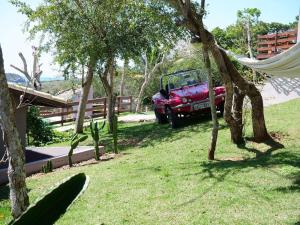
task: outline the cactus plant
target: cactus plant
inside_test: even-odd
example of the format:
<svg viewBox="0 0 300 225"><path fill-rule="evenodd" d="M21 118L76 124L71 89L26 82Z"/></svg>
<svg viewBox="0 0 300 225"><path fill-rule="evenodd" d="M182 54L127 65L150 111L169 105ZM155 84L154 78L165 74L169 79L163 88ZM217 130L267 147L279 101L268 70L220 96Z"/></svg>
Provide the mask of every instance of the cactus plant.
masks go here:
<svg viewBox="0 0 300 225"><path fill-rule="evenodd" d="M113 133L112 131L113 139L113 143L114 153L117 154L118 154L118 149L117 142L118 138L117 134L118 124L118 118L115 114L114 116L113 121Z"/></svg>
<svg viewBox="0 0 300 225"><path fill-rule="evenodd" d="M53 161L49 160L46 162L48 163L42 166L42 172L44 173L48 173L53 171L53 167L52 162Z"/></svg>
<svg viewBox="0 0 300 225"><path fill-rule="evenodd" d="M101 128L99 128L100 123L96 122L93 121L93 119L90 123L90 129L92 138L93 138L95 150L95 158L98 162L99 158L100 160L99 155L99 134L101 130L105 127L105 120L102 124Z"/></svg>
<svg viewBox="0 0 300 225"><path fill-rule="evenodd" d="M80 142L81 142L85 141L88 137L87 135L79 136L78 134L74 134L71 139L70 147L71 147L68 154L69 165L71 168L73 164L72 161L72 157L74 149L76 149Z"/></svg>

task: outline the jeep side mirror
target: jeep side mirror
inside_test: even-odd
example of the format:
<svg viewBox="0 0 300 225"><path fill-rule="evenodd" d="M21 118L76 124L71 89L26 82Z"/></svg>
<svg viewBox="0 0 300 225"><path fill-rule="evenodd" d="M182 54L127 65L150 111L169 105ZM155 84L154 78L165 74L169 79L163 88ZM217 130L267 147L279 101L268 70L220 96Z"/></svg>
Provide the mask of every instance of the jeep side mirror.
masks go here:
<svg viewBox="0 0 300 225"><path fill-rule="evenodd" d="M166 99L168 96L168 94L166 90L162 89L159 91L161 95L163 95Z"/></svg>

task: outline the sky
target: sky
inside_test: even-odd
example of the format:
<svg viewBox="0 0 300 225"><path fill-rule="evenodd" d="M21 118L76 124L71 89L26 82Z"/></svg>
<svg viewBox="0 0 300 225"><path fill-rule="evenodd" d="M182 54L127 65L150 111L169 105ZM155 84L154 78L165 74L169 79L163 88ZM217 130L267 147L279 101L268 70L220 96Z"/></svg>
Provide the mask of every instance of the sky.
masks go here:
<svg viewBox="0 0 300 225"><path fill-rule="evenodd" d="M204 22L208 29L211 30L216 27L224 28L231 24L235 23L237 11L246 8L259 8L262 13L260 20L267 22L274 22L289 23L294 21L296 16L299 14L300 4L300 0L207 0L208 5L207 9L209 13ZM29 71L31 71L32 61L32 45L38 45L38 41L32 41L28 40L28 34L23 32L24 25L26 21L26 17L16 11L18 10L6 0L0 0L0 43L2 47L5 64L5 70L8 74L9 72L16 73L16 70L10 67L10 64L23 68L22 62L18 55L21 51L27 60L27 62ZM60 76L58 66L53 64L53 55L43 53L39 63L42 63L43 76L52 77ZM32 6L36 6L43 1L41 0L23 0Z"/></svg>

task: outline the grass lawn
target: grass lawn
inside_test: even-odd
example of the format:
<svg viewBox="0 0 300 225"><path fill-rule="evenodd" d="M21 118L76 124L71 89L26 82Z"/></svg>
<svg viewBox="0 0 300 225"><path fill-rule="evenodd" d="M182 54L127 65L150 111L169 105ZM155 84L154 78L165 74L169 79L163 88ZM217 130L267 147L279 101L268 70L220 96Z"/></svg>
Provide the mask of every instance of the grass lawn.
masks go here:
<svg viewBox="0 0 300 225"><path fill-rule="evenodd" d="M155 123L127 124L120 124L120 142L123 155L117 159L92 165L74 168L67 170L54 172L47 175L31 177L27 179L28 188L31 202L35 201L46 190L62 179L75 173L84 172L89 175L91 180L88 188L63 217L58 220L56 224L208 224L300 224L300 217L300 100L294 100L287 103L266 108L266 115L267 125L270 132L275 132L284 146L265 144L257 144L247 141L246 145L237 147L230 142L229 131L222 119L216 155L217 160L210 162L206 159L210 136L211 125L207 118L176 130L171 130L168 125L160 126ZM0 217L0 223L7 223L10 219L9 212L8 187L0 187L0 211L4 216ZM247 128L247 135L251 136L250 127Z"/></svg>

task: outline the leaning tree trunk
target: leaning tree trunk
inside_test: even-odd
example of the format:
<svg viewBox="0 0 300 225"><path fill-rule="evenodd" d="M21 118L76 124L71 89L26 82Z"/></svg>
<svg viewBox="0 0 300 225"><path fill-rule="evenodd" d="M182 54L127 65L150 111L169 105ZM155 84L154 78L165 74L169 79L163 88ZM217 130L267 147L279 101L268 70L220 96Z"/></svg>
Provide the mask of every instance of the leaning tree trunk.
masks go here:
<svg viewBox="0 0 300 225"><path fill-rule="evenodd" d="M217 46L213 36L209 31L205 30L205 35L208 41L209 50L212 52L213 56L225 83L226 91L228 90L226 86L230 85L230 80L242 91L250 98L252 106L252 120L253 128L254 140L259 142L267 140L269 137L265 124L263 103L262 98L260 93L254 84L247 82L240 74L236 69L231 61L225 52ZM180 0L168 0L169 3L184 17L184 21L179 21L176 23L180 24L180 22L186 26L195 36L201 37L201 33L204 29L199 18L201 16L192 6L191 0L182 1ZM233 118L230 113L227 118ZM230 127L233 124L228 123ZM233 90L232 86L229 90L229 92L231 88ZM228 98L232 98L231 96ZM205 2L204 0L201 1Z"/></svg>
<svg viewBox="0 0 300 225"><path fill-rule="evenodd" d="M200 29L200 35L203 45L203 60L208 73L208 78L209 96L211 112L213 125L211 140L211 144L210 148L208 152L208 159L210 160L214 160L215 158L215 153L218 135L219 125L216 110L215 99L215 95L213 83L212 72L208 49L209 48L208 44L208 40L205 34L204 27L202 20L203 15L204 17L205 7L205 2L206 1L202 0L201 5L201 10L202 12L199 26L200 25L202 29Z"/></svg>
<svg viewBox="0 0 300 225"><path fill-rule="evenodd" d="M219 125L217 117L215 101L215 95L212 77L211 63L210 62L208 51L206 46L204 46L203 49L204 59L208 73L209 87L209 98L210 102L212 119L213 125L211 140L211 144L208 155L208 159L210 160L214 160L217 141L218 135Z"/></svg>
<svg viewBox="0 0 300 225"><path fill-rule="evenodd" d="M89 94L93 79L93 71L94 67L93 63L90 63L88 67L88 71L87 74L86 79L83 83L82 88L78 110L76 118L75 131L77 133L83 133L83 128L85 116L86 108Z"/></svg>
<svg viewBox="0 0 300 225"><path fill-rule="evenodd" d="M0 124L2 128L4 136L5 136L4 140L6 144L8 155L9 162L8 173L10 192L10 197L12 214L14 218L19 217L22 212L25 211L29 204L29 199L27 194L25 178L26 179L25 169L24 167L25 161L24 150L21 144L18 132L16 127L15 112L13 107L12 100L10 96L4 69L3 59L1 45L0 47Z"/></svg>
<svg viewBox="0 0 300 225"><path fill-rule="evenodd" d="M219 49L221 52L232 80L240 90L242 90L250 99L252 107L252 121L254 140L258 142L262 142L270 138L265 124L264 111L263 99L260 92L259 91L253 83L250 83L245 80L239 73L234 66L227 55L223 50Z"/></svg>
<svg viewBox="0 0 300 225"><path fill-rule="evenodd" d="M207 30L206 33L207 37L209 37L209 42L210 50L218 67L220 73L222 77L226 91L224 110L224 118L230 129L231 137L232 142L237 144L243 142L243 134L241 129L239 128L243 126L242 121L243 120L236 120L232 113L234 98L234 85L226 65L223 59L223 57L219 49L214 43L214 39L209 35L207 35ZM242 108L241 110L241 115L242 113Z"/></svg>
<svg viewBox="0 0 300 225"><path fill-rule="evenodd" d="M243 111L245 94L238 89L239 88L235 86L234 88L233 109L233 117L236 122L236 127L235 134L234 139L235 137L235 143L239 143L243 142L243 135L244 137L243 130L244 126L243 121Z"/></svg>

